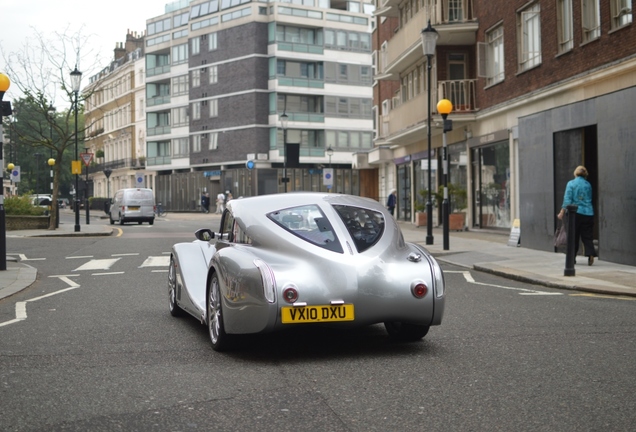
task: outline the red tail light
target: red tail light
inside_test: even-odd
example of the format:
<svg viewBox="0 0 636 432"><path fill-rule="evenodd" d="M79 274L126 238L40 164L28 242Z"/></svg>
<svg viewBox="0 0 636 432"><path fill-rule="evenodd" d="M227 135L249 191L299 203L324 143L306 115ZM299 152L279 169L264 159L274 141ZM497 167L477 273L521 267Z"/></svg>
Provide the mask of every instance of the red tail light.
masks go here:
<svg viewBox="0 0 636 432"><path fill-rule="evenodd" d="M420 299L422 298L427 294L428 290L427 286L423 283L420 282L413 285L411 289L412 293L416 298Z"/></svg>

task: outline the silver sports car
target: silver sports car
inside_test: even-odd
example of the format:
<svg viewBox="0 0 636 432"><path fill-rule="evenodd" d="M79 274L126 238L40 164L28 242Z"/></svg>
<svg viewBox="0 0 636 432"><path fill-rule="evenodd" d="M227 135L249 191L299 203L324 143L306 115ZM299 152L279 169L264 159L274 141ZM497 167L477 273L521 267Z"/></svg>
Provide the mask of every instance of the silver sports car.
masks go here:
<svg viewBox="0 0 636 432"><path fill-rule="evenodd" d="M347 195L318 193L288 193L235 199L229 202L222 216L219 233L204 228L196 231L196 241L174 244L172 251L168 276L170 313L175 317L186 312L207 325L212 347L218 351L226 349L233 335L276 331L300 325L360 326L383 323L390 337L404 341L414 341L425 337L431 325L440 325L444 314L445 289L443 272L434 258L421 246L405 242L399 226L387 210L375 200Z"/></svg>

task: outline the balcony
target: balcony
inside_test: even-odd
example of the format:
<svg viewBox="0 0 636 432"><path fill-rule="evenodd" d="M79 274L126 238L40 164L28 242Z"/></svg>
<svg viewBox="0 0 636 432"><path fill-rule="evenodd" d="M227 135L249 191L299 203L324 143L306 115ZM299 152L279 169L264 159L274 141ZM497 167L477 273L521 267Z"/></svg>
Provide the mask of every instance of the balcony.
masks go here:
<svg viewBox="0 0 636 432"><path fill-rule="evenodd" d="M380 51L378 79L386 79L397 80L401 72L422 58L421 31L427 26L429 17L426 13L426 6L420 10L402 26L388 42L385 50ZM431 23L439 33L438 46L451 45L476 45L476 35L478 24L473 13L473 0L463 0L459 1L445 0L436 4L430 17Z"/></svg>
<svg viewBox="0 0 636 432"><path fill-rule="evenodd" d="M281 86L304 87L309 88L317 88L321 89L324 88L324 80L311 79L305 78L278 77L278 85Z"/></svg>
<svg viewBox="0 0 636 432"><path fill-rule="evenodd" d="M383 142L388 141L392 144L407 145L422 139L422 131L426 127L425 123L427 119L426 113L428 101L426 92L422 92L411 100L401 103L399 96L393 98L392 107L389 113L380 117L379 140ZM450 100L454 106L451 114L472 114L478 110L476 99L476 79L467 79L465 80L439 81L433 85L434 91L431 95L431 107L432 115L437 115L436 105L439 100L445 98ZM474 120L474 116L462 116L461 120L456 117L455 121L467 121Z"/></svg>

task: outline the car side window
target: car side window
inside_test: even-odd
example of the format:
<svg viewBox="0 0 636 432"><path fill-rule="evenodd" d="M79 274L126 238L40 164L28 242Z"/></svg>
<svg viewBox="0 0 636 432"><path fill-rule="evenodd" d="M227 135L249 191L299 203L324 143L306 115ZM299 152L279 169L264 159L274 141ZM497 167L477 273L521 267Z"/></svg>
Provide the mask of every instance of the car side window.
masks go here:
<svg viewBox="0 0 636 432"><path fill-rule="evenodd" d="M268 218L287 231L308 242L334 252L343 253L342 247L330 222L317 205L305 205L276 211L266 214Z"/></svg>
<svg viewBox="0 0 636 432"><path fill-rule="evenodd" d="M358 252L362 252L368 249L378 242L384 232L385 224L384 216L378 211L358 207L339 205L334 205L334 208L343 221L353 240Z"/></svg>
<svg viewBox="0 0 636 432"><path fill-rule="evenodd" d="M233 237L233 233L234 219L233 215L226 209L224 212L221 227L221 238L229 242L233 242L234 241Z"/></svg>

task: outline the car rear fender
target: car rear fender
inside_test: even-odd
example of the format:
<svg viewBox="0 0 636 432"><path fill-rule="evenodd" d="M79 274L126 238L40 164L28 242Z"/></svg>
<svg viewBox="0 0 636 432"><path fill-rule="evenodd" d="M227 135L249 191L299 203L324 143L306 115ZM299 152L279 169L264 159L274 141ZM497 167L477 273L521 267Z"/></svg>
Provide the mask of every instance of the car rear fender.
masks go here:
<svg viewBox="0 0 636 432"><path fill-rule="evenodd" d="M212 259L212 264L210 270L218 273L222 301L224 326L227 333L256 333L266 331L274 327L277 315L276 296L268 295L264 286L264 281L275 288L276 284L272 270L261 258L252 253L251 246L245 245L233 245L218 250Z"/></svg>

